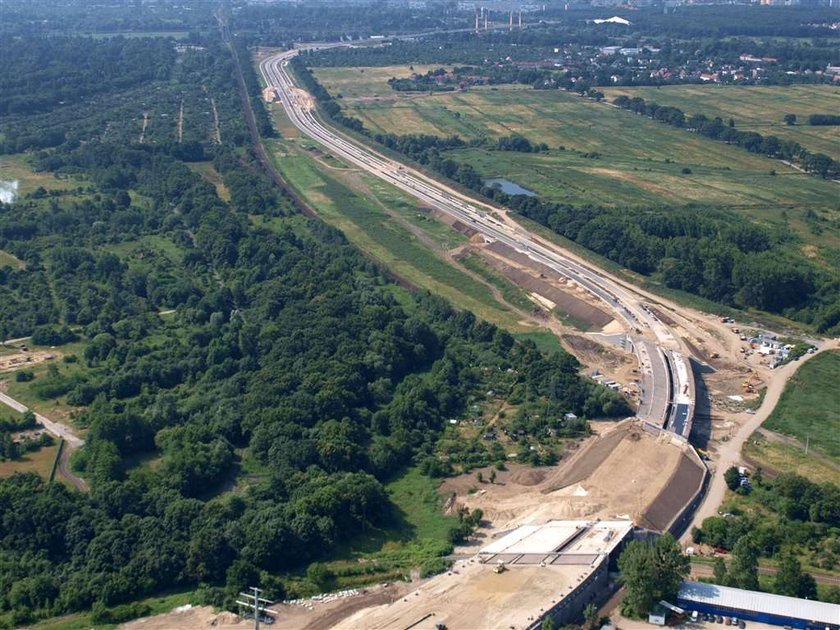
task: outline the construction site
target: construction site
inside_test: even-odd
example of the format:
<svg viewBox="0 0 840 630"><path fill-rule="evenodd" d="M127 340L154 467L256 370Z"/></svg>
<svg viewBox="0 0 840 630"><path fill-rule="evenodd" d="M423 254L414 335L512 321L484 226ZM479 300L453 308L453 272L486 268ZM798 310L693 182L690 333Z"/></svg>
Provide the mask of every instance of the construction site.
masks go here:
<svg viewBox="0 0 840 630"><path fill-rule="evenodd" d="M522 526L481 549L475 557L455 563L448 573L428 582L393 604L362 610L333 626L338 629L414 628L420 630L445 628L537 628L548 615L561 624L573 619L590 603L599 603L612 591L609 573L634 526L630 520L593 521L550 521L541 525Z"/></svg>

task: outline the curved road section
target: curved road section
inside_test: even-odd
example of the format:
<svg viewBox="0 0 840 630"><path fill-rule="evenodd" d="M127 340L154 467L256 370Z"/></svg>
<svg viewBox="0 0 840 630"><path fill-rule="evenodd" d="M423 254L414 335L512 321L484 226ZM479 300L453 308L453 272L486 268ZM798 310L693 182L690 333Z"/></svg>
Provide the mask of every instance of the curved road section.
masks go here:
<svg viewBox="0 0 840 630"><path fill-rule="evenodd" d="M346 161L361 168L444 213L470 225L489 241L498 241L551 268L574 282L607 305L620 321L636 332L633 345L640 363L643 394L639 417L659 427L666 427L686 439L690 433L693 410L693 387L687 388L674 384L692 372L688 360L681 354L682 344L678 337L642 303L640 299L621 284L533 236L519 225L501 221L492 215L490 206L479 203L412 168L391 159L325 126L315 115L313 98L295 85L288 68L289 61L300 51L290 50L270 56L260 63L260 71L267 85L273 87L289 119L302 133L319 142ZM672 413L677 394L681 402L678 419ZM655 343L642 334L643 330L653 334Z"/></svg>

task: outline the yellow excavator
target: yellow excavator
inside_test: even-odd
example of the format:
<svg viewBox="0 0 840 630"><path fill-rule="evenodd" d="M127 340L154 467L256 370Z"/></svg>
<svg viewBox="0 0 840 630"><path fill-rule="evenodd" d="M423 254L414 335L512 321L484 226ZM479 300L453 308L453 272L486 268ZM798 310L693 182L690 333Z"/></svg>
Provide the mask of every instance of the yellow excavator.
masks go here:
<svg viewBox="0 0 840 630"><path fill-rule="evenodd" d="M742 387L746 393L754 393L755 389L754 390L753 380L759 380L757 375L755 371L751 371L751 372L747 380L742 383Z"/></svg>

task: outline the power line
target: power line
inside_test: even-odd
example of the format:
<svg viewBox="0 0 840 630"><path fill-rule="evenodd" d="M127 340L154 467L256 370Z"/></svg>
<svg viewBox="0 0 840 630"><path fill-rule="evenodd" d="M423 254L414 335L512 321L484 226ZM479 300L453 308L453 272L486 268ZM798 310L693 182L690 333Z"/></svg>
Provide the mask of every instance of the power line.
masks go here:
<svg viewBox="0 0 840 630"><path fill-rule="evenodd" d="M251 593L240 592L239 595L244 599L235 601L240 607L240 616L253 616L254 622L254 630L259 630L261 621L267 625L272 625L274 622L274 616L278 614L266 607L274 603L270 600L259 597L263 590L257 587L250 587Z"/></svg>

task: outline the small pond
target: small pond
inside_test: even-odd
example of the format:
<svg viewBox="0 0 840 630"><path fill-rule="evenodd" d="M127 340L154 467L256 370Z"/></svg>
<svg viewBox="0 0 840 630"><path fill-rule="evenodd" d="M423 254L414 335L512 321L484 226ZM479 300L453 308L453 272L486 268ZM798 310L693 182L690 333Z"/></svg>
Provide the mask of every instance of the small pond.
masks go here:
<svg viewBox="0 0 840 630"><path fill-rule="evenodd" d="M498 188L508 195L522 195L534 197L538 195L535 192L525 188L516 183L504 178L489 178L482 181L486 186Z"/></svg>

